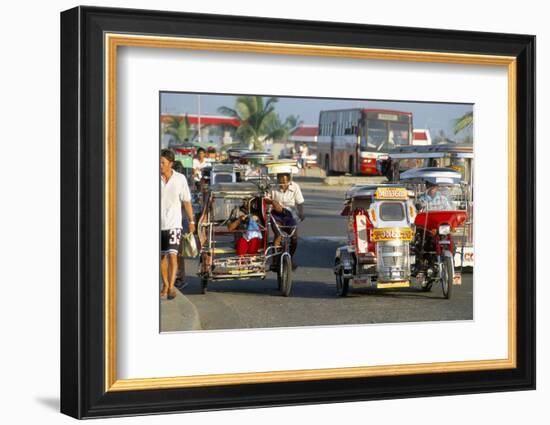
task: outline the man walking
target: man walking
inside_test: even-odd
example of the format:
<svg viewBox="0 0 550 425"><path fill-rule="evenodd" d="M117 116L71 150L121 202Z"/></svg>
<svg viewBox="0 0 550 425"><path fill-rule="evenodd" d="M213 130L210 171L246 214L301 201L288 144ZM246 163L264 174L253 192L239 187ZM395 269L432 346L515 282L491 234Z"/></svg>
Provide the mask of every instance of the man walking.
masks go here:
<svg viewBox="0 0 550 425"><path fill-rule="evenodd" d="M194 233L195 227L190 193L187 181L184 175L174 171L172 167L175 159L173 151L166 149L162 149L160 158L161 188L161 273L163 285L160 295L161 299L173 299L176 295L175 282L178 269L178 254L180 247L183 227L182 206L188 219L189 227L189 232Z"/></svg>

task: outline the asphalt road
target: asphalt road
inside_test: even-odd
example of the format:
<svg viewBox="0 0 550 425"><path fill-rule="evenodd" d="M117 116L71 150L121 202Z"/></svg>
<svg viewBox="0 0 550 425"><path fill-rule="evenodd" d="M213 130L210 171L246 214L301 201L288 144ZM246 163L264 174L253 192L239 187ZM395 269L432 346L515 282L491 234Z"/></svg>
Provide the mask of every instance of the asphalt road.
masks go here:
<svg viewBox="0 0 550 425"><path fill-rule="evenodd" d="M300 239L296 258L299 268L294 272L291 296L287 298L280 295L277 289L276 275L270 272L265 280L254 280L210 282L207 294L200 294L199 280L196 276L197 262L193 260L186 260L188 286L181 291L197 309L201 329L232 329L351 324L382 323L452 320L473 320L473 287L472 274L464 274L462 286L454 286L451 300L443 299L440 286L434 286L431 292L425 293L414 287L400 290L374 290L363 287L354 287L346 298L336 297L334 275L332 271L335 249L344 242L345 230L345 220L340 214L345 188L333 188L329 190L318 183L304 181L303 190L306 201L306 220L300 225L299 232ZM163 316L167 309L162 309Z"/></svg>

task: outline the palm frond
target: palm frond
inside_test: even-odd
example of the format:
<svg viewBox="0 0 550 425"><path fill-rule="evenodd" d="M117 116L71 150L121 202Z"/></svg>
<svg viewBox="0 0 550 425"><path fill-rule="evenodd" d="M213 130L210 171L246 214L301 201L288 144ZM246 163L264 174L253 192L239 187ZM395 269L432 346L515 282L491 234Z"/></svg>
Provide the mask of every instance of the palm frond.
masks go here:
<svg viewBox="0 0 550 425"><path fill-rule="evenodd" d="M471 111L458 118L454 120L453 121L453 128L454 134L460 133L459 132L471 127L473 124L473 111Z"/></svg>

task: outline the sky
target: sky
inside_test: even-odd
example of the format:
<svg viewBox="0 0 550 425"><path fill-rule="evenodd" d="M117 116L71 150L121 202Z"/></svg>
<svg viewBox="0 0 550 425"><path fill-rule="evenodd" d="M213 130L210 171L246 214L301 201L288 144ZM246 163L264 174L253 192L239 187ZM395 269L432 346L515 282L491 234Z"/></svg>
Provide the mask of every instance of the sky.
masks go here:
<svg viewBox="0 0 550 425"><path fill-rule="evenodd" d="M361 107L390 109L413 113L413 128L428 128L433 137L439 134L440 130L444 131L448 138L454 139L453 120L473 110L473 104L412 102L406 101L358 100L314 98L279 97L279 101L276 105L276 110L283 121L289 115L299 115L304 124L317 125L320 110L340 109ZM161 112L175 114L198 114L198 93L186 93L162 92L161 97ZM201 115L220 115L218 108L222 106L234 107L236 95L200 94ZM463 132L455 136L459 139L472 132Z"/></svg>

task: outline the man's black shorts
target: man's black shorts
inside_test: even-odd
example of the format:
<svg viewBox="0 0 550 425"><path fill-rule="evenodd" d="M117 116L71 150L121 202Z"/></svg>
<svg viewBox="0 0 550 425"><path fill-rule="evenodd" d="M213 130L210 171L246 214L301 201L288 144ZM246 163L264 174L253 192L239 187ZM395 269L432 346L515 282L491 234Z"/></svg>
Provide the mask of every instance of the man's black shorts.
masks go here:
<svg viewBox="0 0 550 425"><path fill-rule="evenodd" d="M161 230L161 255L169 254L173 254L177 255L180 251L181 239L182 233L182 229L178 228L174 229L166 230Z"/></svg>

